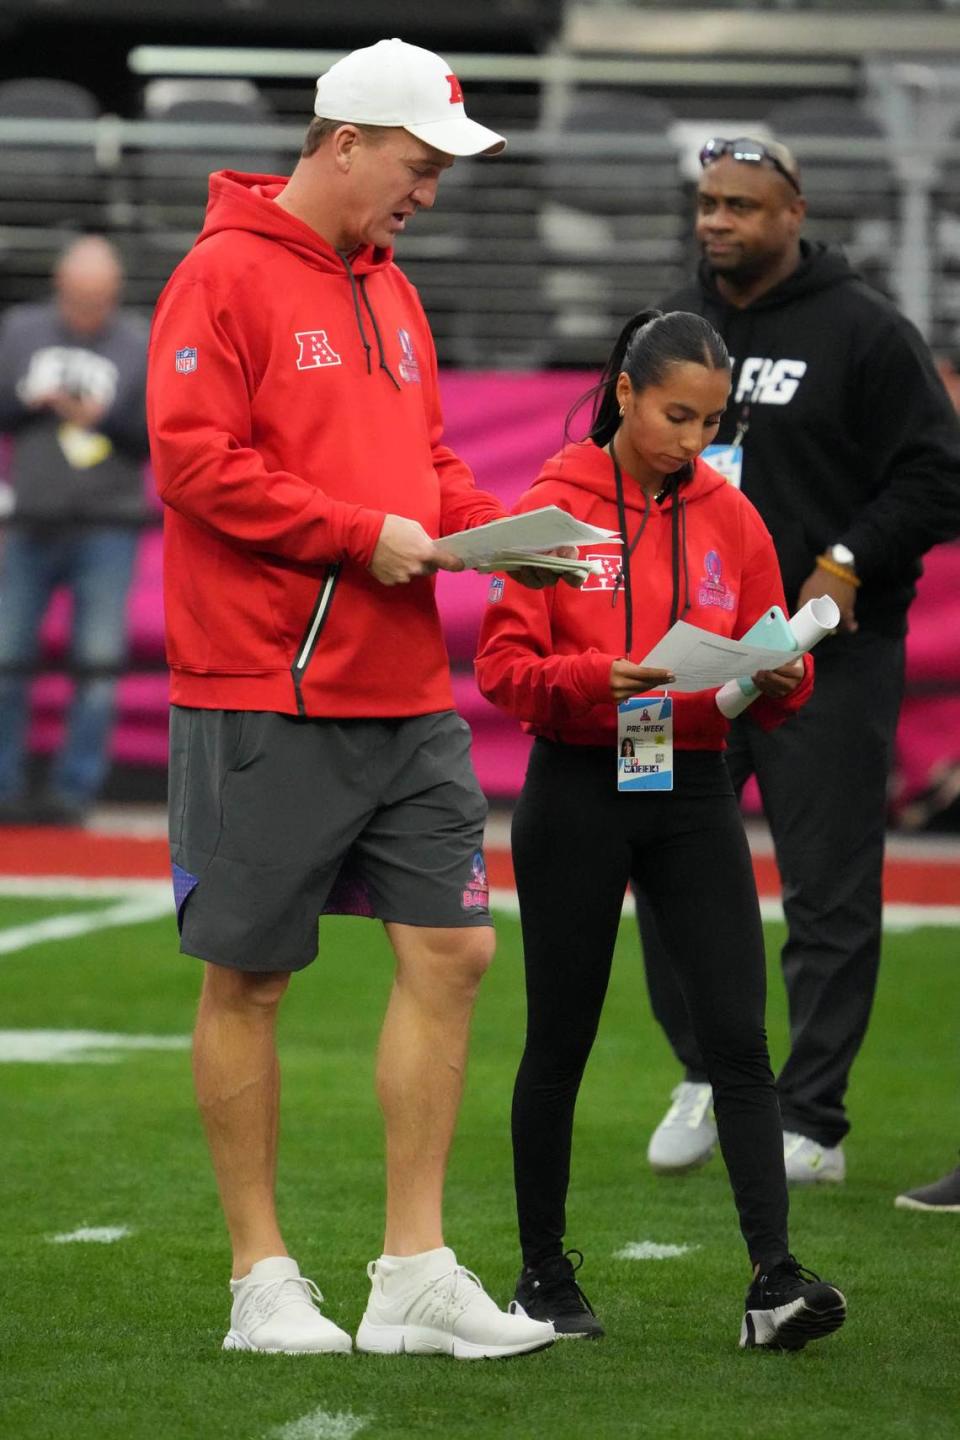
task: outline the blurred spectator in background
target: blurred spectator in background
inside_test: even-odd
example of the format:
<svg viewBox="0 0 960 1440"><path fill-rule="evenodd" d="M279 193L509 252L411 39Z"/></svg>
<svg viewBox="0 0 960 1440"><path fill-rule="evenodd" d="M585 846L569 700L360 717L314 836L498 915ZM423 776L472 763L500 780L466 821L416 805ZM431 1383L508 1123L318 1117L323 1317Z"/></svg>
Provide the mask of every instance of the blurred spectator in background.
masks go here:
<svg viewBox="0 0 960 1440"><path fill-rule="evenodd" d="M0 823L81 823L106 778L118 670L126 655L126 605L145 505L142 469L148 450L145 416L146 327L118 307L124 274L116 250L105 238L91 235L73 241L56 264L51 302L11 307L0 322L0 430L12 436L7 478L14 496L0 558ZM41 624L55 590L66 587L72 602L70 666L76 680L63 744L52 761L45 789L35 800L29 797L26 763L30 679L38 658Z"/></svg>
<svg viewBox="0 0 960 1440"><path fill-rule="evenodd" d="M662 309L697 311L719 329L734 359L733 393L715 443L703 455L743 488L773 535L791 613L815 596L830 594L841 610L840 630L817 650L815 693L803 712L767 735L743 718L732 723L726 759L737 791L755 773L776 849L788 934L781 958L789 999L791 1052L778 1078L787 1178L792 1182L843 1181L846 1165L841 1143L849 1128L844 1102L849 1073L865 1033L876 988L882 925L882 882L888 782L903 688L906 617L926 550L960 532L960 425L917 328L851 270L843 256L800 238L806 211L797 164L787 147L749 139L716 138L702 147L696 230L704 259L695 280L665 300ZM717 1140L706 1073L681 993L649 913L637 899L652 1006L687 1073L647 1153L654 1170L679 1172L707 1161Z"/></svg>

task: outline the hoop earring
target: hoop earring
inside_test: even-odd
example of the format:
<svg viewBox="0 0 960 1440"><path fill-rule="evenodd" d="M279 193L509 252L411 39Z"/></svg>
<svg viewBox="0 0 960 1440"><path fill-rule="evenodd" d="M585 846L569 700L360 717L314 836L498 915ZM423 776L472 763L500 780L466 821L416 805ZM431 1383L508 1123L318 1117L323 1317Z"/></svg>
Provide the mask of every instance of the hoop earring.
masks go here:
<svg viewBox="0 0 960 1440"><path fill-rule="evenodd" d="M622 419L625 414L625 408L621 405L619 408L619 415Z"/></svg>

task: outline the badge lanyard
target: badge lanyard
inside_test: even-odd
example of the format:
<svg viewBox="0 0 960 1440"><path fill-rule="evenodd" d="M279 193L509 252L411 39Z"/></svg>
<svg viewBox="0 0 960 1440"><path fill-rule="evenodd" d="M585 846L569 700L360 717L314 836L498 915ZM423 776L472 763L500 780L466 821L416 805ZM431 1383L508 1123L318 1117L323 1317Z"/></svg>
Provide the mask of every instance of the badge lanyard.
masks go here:
<svg viewBox="0 0 960 1440"><path fill-rule="evenodd" d="M617 787L620 792L644 790L673 791L672 699L667 694L657 699L632 698L618 705L618 734ZM623 539L623 560L619 579L623 579L625 606L625 656L629 659L633 638L632 593L630 563L644 531L651 512L649 495L645 496L646 508L634 539L629 542L623 479L612 441L609 450L614 470L619 525Z"/></svg>

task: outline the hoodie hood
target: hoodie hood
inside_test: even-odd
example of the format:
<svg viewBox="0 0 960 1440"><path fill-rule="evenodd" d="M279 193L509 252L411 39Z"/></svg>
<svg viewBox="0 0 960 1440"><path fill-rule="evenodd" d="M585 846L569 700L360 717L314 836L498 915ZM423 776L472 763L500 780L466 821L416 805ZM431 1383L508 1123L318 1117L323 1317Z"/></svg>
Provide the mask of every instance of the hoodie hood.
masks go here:
<svg viewBox="0 0 960 1440"><path fill-rule="evenodd" d="M285 177L222 171L211 174L205 221L194 248L214 237L230 231L244 231L282 245L310 267L341 279L350 286L356 325L366 357L367 375L373 374L372 355L375 342L379 368L385 372L398 391L402 387L387 363L380 325L365 287L367 278L389 268L393 262L393 249L362 246L349 253L336 250L310 226L274 202L287 183ZM374 336L371 342L368 324Z"/></svg>
<svg viewBox="0 0 960 1440"><path fill-rule="evenodd" d="M574 489L580 489L616 507L618 501L615 471L609 451L589 440L569 444L545 463L532 488L547 483L561 483ZM694 462L689 475L682 470L665 479L663 499L653 507L654 512L667 513L673 509L678 499L681 504L696 502L728 482L699 457ZM643 512L649 508L648 498L628 473L623 471L623 501L628 512Z"/></svg>
<svg viewBox="0 0 960 1440"><path fill-rule="evenodd" d="M346 276L347 260L311 227L275 203L277 197L287 185L287 177L242 173L226 170L210 175L208 202L203 227L194 245L199 246L212 237L225 231L247 231L283 245L312 267ZM387 267L393 262L393 250L364 246L351 253L349 267L356 276L366 275Z"/></svg>
<svg viewBox="0 0 960 1440"><path fill-rule="evenodd" d="M743 308L749 312L774 309L793 302L799 298L843 284L862 280L861 276L853 270L842 253L828 249L824 244L800 240L800 261L796 269L781 282ZM698 271L698 281L705 295L720 308L728 307L734 309L717 288L716 273L705 261L701 261Z"/></svg>

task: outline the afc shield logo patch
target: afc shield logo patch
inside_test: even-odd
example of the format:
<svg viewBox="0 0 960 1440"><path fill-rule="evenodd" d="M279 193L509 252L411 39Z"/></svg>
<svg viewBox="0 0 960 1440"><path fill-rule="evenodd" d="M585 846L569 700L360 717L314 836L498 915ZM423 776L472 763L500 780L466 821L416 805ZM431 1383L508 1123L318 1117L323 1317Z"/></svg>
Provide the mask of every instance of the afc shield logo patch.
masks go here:
<svg viewBox="0 0 960 1440"><path fill-rule="evenodd" d="M325 329L295 332L295 339L298 345L297 368L301 370L342 365L341 356L330 346Z"/></svg>
<svg viewBox="0 0 960 1440"><path fill-rule="evenodd" d="M175 369L177 373L188 374L196 371L198 362L198 352L196 347L183 347L176 350L175 355Z"/></svg>
<svg viewBox="0 0 960 1440"><path fill-rule="evenodd" d="M592 553L585 556L588 560L600 562L600 572L587 575L580 589L587 590L610 591L616 589L621 582L621 576L623 561L621 554L599 553Z"/></svg>

